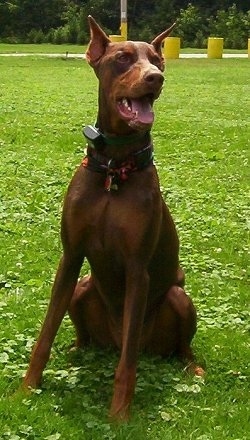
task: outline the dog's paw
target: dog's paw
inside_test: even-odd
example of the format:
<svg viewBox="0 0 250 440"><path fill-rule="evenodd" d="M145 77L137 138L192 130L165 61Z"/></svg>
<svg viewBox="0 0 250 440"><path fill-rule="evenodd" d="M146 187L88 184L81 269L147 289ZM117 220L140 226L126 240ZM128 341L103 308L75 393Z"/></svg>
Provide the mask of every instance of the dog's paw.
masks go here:
<svg viewBox="0 0 250 440"><path fill-rule="evenodd" d="M202 367L198 366L196 366L194 370L194 375L196 376L203 377L205 375L205 371Z"/></svg>
<svg viewBox="0 0 250 440"><path fill-rule="evenodd" d="M192 375L202 377L205 375L205 370L201 367L195 364L195 362L191 362L184 368L184 372L185 372Z"/></svg>

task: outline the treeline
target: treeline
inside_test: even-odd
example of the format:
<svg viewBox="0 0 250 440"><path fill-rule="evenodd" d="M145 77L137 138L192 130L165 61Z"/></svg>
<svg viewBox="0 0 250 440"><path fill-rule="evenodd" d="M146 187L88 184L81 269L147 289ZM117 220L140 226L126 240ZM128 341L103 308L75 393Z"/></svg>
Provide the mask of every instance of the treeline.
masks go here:
<svg viewBox="0 0 250 440"><path fill-rule="evenodd" d="M173 22L177 20L177 25L172 35L181 36L183 47L205 47L208 36L224 37L224 44L225 48L242 49L247 48L247 41L249 37L250 21L250 11L245 0L238 0L237 4L229 0L193 0L192 3L184 0L128 0L128 26L129 38L149 41L154 35L163 30ZM90 13L101 24L108 34L119 33L120 17L120 0L0 0L0 41L12 43L61 43L84 44L88 42L89 36L87 17Z"/></svg>

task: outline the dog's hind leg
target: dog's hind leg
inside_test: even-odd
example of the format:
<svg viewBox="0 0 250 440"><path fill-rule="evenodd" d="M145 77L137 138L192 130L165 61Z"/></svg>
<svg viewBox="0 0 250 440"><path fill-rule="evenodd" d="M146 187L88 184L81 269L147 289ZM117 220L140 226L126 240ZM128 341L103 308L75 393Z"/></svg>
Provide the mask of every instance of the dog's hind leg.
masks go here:
<svg viewBox="0 0 250 440"><path fill-rule="evenodd" d="M177 318L178 324L178 332L177 330L178 337L176 349L176 353L179 358L184 361L193 361L194 357L190 345L193 338L196 332L196 324L197 320L196 315L196 311L191 299L185 292L183 288L178 286L172 286L167 293L167 300L170 306L175 314Z"/></svg>
<svg viewBox="0 0 250 440"><path fill-rule="evenodd" d="M173 354L175 355L186 365L185 370L196 375L203 375L204 373L203 369L195 364L195 358L191 346L191 342L196 332L196 311L191 299L185 292L183 288L177 285L174 285L169 289L161 306L156 314L155 323L152 333L152 338L150 342L149 350L161 355L166 356Z"/></svg>
<svg viewBox="0 0 250 440"><path fill-rule="evenodd" d="M76 337L75 348L82 348L92 340L99 345L102 346L114 345L114 341L110 329L109 322L107 316L107 311L103 303L91 277L92 276L86 276L77 283L68 311L70 317L75 327L76 333Z"/></svg>

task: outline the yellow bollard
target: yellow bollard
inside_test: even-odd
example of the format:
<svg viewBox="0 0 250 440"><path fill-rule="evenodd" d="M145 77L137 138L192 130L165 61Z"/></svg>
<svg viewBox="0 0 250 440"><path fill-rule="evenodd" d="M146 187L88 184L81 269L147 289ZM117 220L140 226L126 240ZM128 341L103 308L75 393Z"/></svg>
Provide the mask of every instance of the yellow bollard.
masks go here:
<svg viewBox="0 0 250 440"><path fill-rule="evenodd" d="M248 56L250 59L250 37L248 40Z"/></svg>
<svg viewBox="0 0 250 440"><path fill-rule="evenodd" d="M179 58L180 50L180 38L178 37L167 37L164 41L164 57L167 59L177 59Z"/></svg>
<svg viewBox="0 0 250 440"><path fill-rule="evenodd" d="M212 58L217 59L222 58L223 48L224 39L223 38L209 37L208 39L207 56L208 58Z"/></svg>
<svg viewBox="0 0 250 440"><path fill-rule="evenodd" d="M121 35L124 39L126 42L127 38L128 31L127 26L127 22L123 21L121 23L120 29Z"/></svg>
<svg viewBox="0 0 250 440"><path fill-rule="evenodd" d="M109 35L109 39L113 42L120 42L125 41L125 40L124 36L120 35Z"/></svg>

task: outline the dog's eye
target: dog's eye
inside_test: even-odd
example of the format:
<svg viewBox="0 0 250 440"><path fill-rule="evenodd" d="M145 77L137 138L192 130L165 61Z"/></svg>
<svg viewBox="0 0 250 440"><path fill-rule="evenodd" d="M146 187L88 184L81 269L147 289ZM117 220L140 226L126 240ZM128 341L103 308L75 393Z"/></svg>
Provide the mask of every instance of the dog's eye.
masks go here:
<svg viewBox="0 0 250 440"><path fill-rule="evenodd" d="M158 56L154 56L153 58L152 56L151 63L156 66L161 70L161 67L162 61Z"/></svg>
<svg viewBox="0 0 250 440"><path fill-rule="evenodd" d="M117 59L118 62L122 64L127 64L131 62L131 55L128 53L123 53L125 52L118 54L116 59Z"/></svg>

